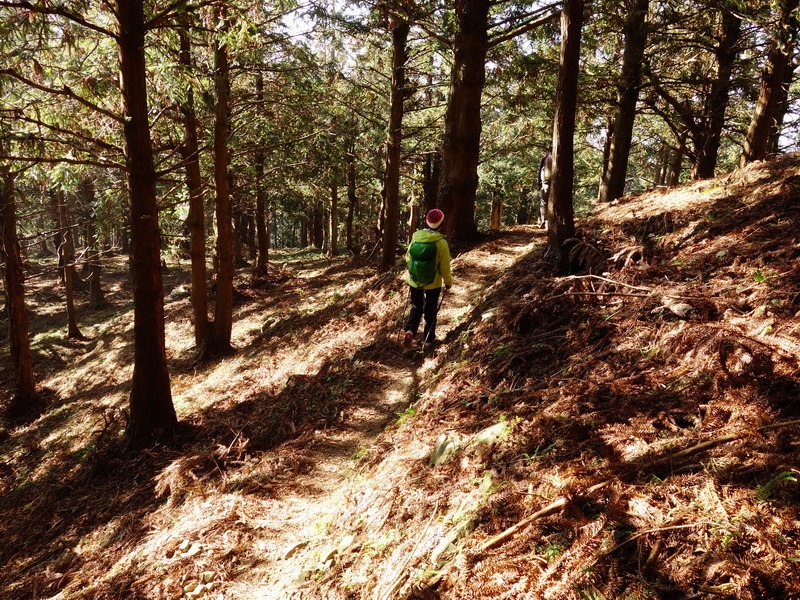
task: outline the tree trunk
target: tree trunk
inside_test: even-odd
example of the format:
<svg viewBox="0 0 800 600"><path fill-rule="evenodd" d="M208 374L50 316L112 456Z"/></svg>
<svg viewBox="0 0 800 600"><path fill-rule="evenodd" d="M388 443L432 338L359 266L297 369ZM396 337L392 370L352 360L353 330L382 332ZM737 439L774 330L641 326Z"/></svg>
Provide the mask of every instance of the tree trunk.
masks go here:
<svg viewBox="0 0 800 600"><path fill-rule="evenodd" d="M410 27L408 21L394 15L390 25L392 36L392 73L390 97L390 114L386 150L386 168L384 182L386 213L385 227L383 233L383 249L379 272L388 272L395 264L396 249L398 236L400 167L402 139L402 125L404 113L404 99L406 92L406 84L405 67L407 59L407 40Z"/></svg>
<svg viewBox="0 0 800 600"><path fill-rule="evenodd" d="M335 180L331 185L330 210L329 219L327 255L329 257L338 256L338 189Z"/></svg>
<svg viewBox="0 0 800 600"><path fill-rule="evenodd" d="M437 152L429 152L425 154L423 166L423 182L422 184L424 197L423 199L424 213L427 214L427 212L437 207L437 192L441 176L441 153Z"/></svg>
<svg viewBox="0 0 800 600"><path fill-rule="evenodd" d="M256 212L255 216L257 249L256 270L258 274L266 276L268 272L270 242L268 233L269 211L268 200L264 186L265 168L265 154L260 143L254 156L256 176ZM264 81L263 74L259 73L256 82L256 101L259 107L263 106L264 100Z"/></svg>
<svg viewBox="0 0 800 600"><path fill-rule="evenodd" d="M8 415L13 418L24 415L31 410L36 399L36 393L32 365L27 315L24 297L24 274L19 249L19 244L16 226L16 214L14 194L14 175L10 173L6 167L2 167L2 176L0 183L0 200L2 204L0 212L0 249L5 265L5 282L6 308L9 319L9 332L10 352L15 378L15 388L12 400L8 407Z"/></svg>
<svg viewBox="0 0 800 600"><path fill-rule="evenodd" d="M347 155L347 191L348 205L345 228L346 240L346 246L350 252L355 252L355 247L353 236L353 226L357 201L356 186L357 188L356 173L355 141L349 144Z"/></svg>
<svg viewBox="0 0 800 600"><path fill-rule="evenodd" d="M220 24L215 47L215 83L216 101L214 135L214 175L216 191L216 210L218 271L216 281L216 297L214 319L210 329L209 353L213 355L226 354L233 352L231 342L232 329L233 285L234 267L232 205L230 191L229 156L228 152L230 79L229 72L228 45L223 41L228 29L227 13L225 5L219 5L217 19Z"/></svg>
<svg viewBox="0 0 800 600"><path fill-rule="evenodd" d="M548 246L558 255L563 271L568 269L568 259L562 247L566 240L575 237L574 210L572 201L574 166L574 137L576 114L581 36L584 4L583 0L564 0L561 18L561 40L560 63L556 95L553 140L553 172L551 176L550 200L547 204L548 238Z"/></svg>
<svg viewBox="0 0 800 600"><path fill-rule="evenodd" d="M139 449L171 436L178 422L172 401L165 346L163 291L160 254L160 237L156 196L156 178L148 118L143 0L117 0L117 17L119 21L118 43L122 88L125 110L124 138L130 201L131 241L131 264L134 304L134 362L129 421L126 432L126 441L129 449Z"/></svg>
<svg viewBox="0 0 800 600"><path fill-rule="evenodd" d="M739 51L738 44L741 27L741 19L729 9L723 10L719 44L715 51L717 62L717 74L712 84L705 113L705 126L699 128L695 143L695 153L694 178L699 179L710 178L714 176L725 118L725 114L729 99L733 67Z"/></svg>
<svg viewBox="0 0 800 600"><path fill-rule="evenodd" d="M492 231L499 232L502 228L502 206L503 202L502 197L498 190L493 190L492 197L492 208L491 213L490 228Z"/></svg>
<svg viewBox="0 0 800 600"><path fill-rule="evenodd" d="M626 4L627 15L623 29L624 45L622 65L617 94L617 111L614 123L607 167L605 171L599 197L601 202L608 202L624 195L628 163L631 147L633 129L641 83L641 68L648 34L647 19L649 0L629 0Z"/></svg>
<svg viewBox="0 0 800 600"><path fill-rule="evenodd" d="M783 0L780 5L780 13L768 54L762 73L758 99L754 111L744 142L743 151L738 165L743 166L751 162L765 158L771 132L776 119L776 111L780 99L784 76L788 67L797 33L796 20L791 18L791 14L798 6L798 0Z"/></svg>
<svg viewBox="0 0 800 600"><path fill-rule="evenodd" d="M528 223L531 208L530 203L530 191L527 187L523 187L520 192L519 204L516 216L516 223L519 225L524 225Z"/></svg>
<svg viewBox="0 0 800 600"><path fill-rule="evenodd" d="M319 203L316 203L312 212L312 224L310 233L311 235L311 242L314 247L321 250L324 245L324 220L323 222L324 212Z"/></svg>
<svg viewBox="0 0 800 600"><path fill-rule="evenodd" d="M614 118L608 114L606 117L606 134L604 142L600 176L600 183L598 189L597 201L599 201L601 197L605 193L604 189L609 167L611 148L614 132Z"/></svg>
<svg viewBox="0 0 800 600"><path fill-rule="evenodd" d="M672 157L670 171L667 181L667 184L671 186L675 186L679 184L683 160L686 150L687 133L684 133L679 136L677 148L672 151Z"/></svg>
<svg viewBox="0 0 800 600"><path fill-rule="evenodd" d="M445 117L445 127L442 150L442 171L438 194L438 204L445 214L445 230L453 244L469 243L475 240L478 234L475 218L475 202L478 179L477 169L479 161L481 126L481 100L485 79L485 64L488 47L488 14L491 2L487 0L455 0L456 31L453 43L454 60L451 75L451 87Z"/></svg>
<svg viewBox="0 0 800 600"><path fill-rule="evenodd" d="M420 219L420 207L418 202L412 194L408 205L409 211L409 216L407 224L405 241L410 242L414 232L417 230Z"/></svg>
<svg viewBox="0 0 800 600"><path fill-rule="evenodd" d="M96 196L94 182L91 177L87 176L81 180L80 193L84 204L86 208L87 262L89 274L89 308L96 310L104 306L105 302L103 291L101 285L101 273L100 250L101 244L97 230L97 221L95 208Z"/></svg>
<svg viewBox="0 0 800 600"><path fill-rule="evenodd" d="M75 278L74 255L74 244L70 224L69 214L66 204L65 196L63 190L52 195L59 230L60 244L60 254L63 258L63 266L66 306L68 326L67 337L71 339L85 339L77 325L74 302L74 282Z"/></svg>
<svg viewBox="0 0 800 600"><path fill-rule="evenodd" d="M206 249L205 212L200 163L196 113L195 108L193 87L189 84L186 98L181 107L184 130L184 142L181 148L185 169L185 178L189 196L189 210L186 222L189 230L190 240L191 282L191 301L193 313L195 349L200 355L208 342L209 330ZM180 64L189 72L194 68L191 58L191 47L188 35L188 18L184 17L178 32L180 37Z"/></svg>
<svg viewBox="0 0 800 600"><path fill-rule="evenodd" d="M797 66L796 61L790 58L789 63L786 68L783 83L779 91L779 97L776 104L773 126L771 127L769 141L767 151L770 154L777 154L781 151L780 146L780 142L784 121L790 106L789 89L794 79L794 75ZM795 29L795 39L797 32Z"/></svg>

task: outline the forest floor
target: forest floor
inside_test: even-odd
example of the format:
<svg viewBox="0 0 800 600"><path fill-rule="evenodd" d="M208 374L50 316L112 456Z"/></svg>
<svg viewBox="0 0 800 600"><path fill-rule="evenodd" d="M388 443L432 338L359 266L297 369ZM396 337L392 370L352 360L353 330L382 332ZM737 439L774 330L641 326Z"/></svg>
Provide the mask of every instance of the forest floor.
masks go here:
<svg viewBox="0 0 800 600"><path fill-rule="evenodd" d="M0 597L12 599L123 598L329 599L466 598L800 598L800 237L800 156L750 166L725 177L622 199L578 221L579 239L572 244L573 275L561 276L544 253L545 233L532 226L515 226L454 258L454 286L444 300L438 333L443 342L431 354L401 351L399 331L408 296L399 272L380 277L366 259L326 259L307 251L277 253L269 279L239 275L233 339L237 354L199 365L193 358L186 264L167 264L167 341L174 400L182 428L175 445L135 455L120 454L132 352L130 291L121 257L105 270L108 307L94 313L79 304L84 341L66 341L63 301L53 273L32 265L29 292L35 368L48 405L37 419L0 428ZM3 390L10 388L10 366L2 366Z"/></svg>

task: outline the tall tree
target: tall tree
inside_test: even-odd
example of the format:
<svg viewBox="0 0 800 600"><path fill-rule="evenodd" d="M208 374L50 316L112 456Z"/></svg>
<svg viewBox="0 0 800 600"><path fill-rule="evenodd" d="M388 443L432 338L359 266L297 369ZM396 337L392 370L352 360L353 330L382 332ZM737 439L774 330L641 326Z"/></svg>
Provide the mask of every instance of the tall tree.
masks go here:
<svg viewBox="0 0 800 600"><path fill-rule="evenodd" d="M205 212L198 135L198 121L195 106L194 87L191 83L187 83L185 96L180 107L183 120L184 138L180 148L185 170L185 178L189 196L189 208L186 223L189 228L191 272L191 301L193 313L195 347L200 355L206 346L209 330L207 286ZM191 53L191 43L189 35L190 22L189 15L184 13L179 16L179 63L186 72L191 72L194 68Z"/></svg>
<svg viewBox="0 0 800 600"><path fill-rule="evenodd" d="M84 339L77 324L74 301L75 259L75 251L74 242L64 190L52 191L52 197L57 225L59 232L59 244L58 253L60 258L59 263L62 269L67 313L68 326L67 337L73 339Z"/></svg>
<svg viewBox="0 0 800 600"><path fill-rule="evenodd" d="M160 250L161 243L156 195L156 176L148 115L145 48L145 20L142 0L117 0L115 13L118 21L117 38L124 110L124 134L130 204L131 236L131 268L134 302L134 364L130 402L130 414L126 434L127 446L131 449L140 449L170 435L178 423L172 400L166 355L164 321L164 300Z"/></svg>
<svg viewBox="0 0 800 600"><path fill-rule="evenodd" d="M485 65L489 42L488 33L490 0L456 0L455 5L456 30L453 41L453 62L449 95L445 118L445 126L442 143L442 170L439 184L438 203L445 215L445 230L453 243L469 243L475 239L478 232L475 220L475 200L478 183L478 166L480 150L481 120L481 99L485 82Z"/></svg>
<svg viewBox="0 0 800 600"><path fill-rule="evenodd" d="M743 166L750 162L765 158L771 132L777 116L777 110L782 94L781 89L784 84L784 78L792 56L793 48L797 38L798 26L797 18L794 13L800 3L796 0L780 0L778 8L778 14L774 28L771 33L770 47L762 73L758 97L744 142L739 165Z"/></svg>
<svg viewBox="0 0 800 600"><path fill-rule="evenodd" d="M647 40L647 16L650 0L626 0L623 10L627 13L623 28L624 46L620 79L617 88L616 114L613 124L609 129L608 159L604 166L599 195L599 201L610 201L624 195L627 170L637 103L641 86L641 67Z"/></svg>
<svg viewBox="0 0 800 600"><path fill-rule="evenodd" d="M256 272L266 276L268 269L270 242L268 232L268 225L270 218L270 212L269 199L265 189L265 153L260 144L256 149L254 157L256 182L256 204L255 215L257 246L257 253ZM264 74L259 72L256 78L256 102L258 106L264 107Z"/></svg>
<svg viewBox="0 0 800 600"><path fill-rule="evenodd" d="M584 4L584 0L564 0L561 18L561 45L559 74L555 102L555 112L553 132L553 172L551 176L550 200L547 207L548 235L548 246L557 253L563 265L566 260L563 250L564 241L575 236L573 201L574 149L574 137L577 101L580 51Z"/></svg>
<svg viewBox="0 0 800 600"><path fill-rule="evenodd" d="M390 113L386 146L386 169L384 183L386 217L383 238L383 251L380 266L380 272L387 272L393 267L395 262L398 233L400 168L402 139L403 135L402 128L404 109L403 105L406 94L406 84L405 67L407 59L406 45L410 27L407 19L402 16L394 14L389 17L389 27L392 37L392 69L390 99Z"/></svg>
<svg viewBox="0 0 800 600"><path fill-rule="evenodd" d="M230 180L228 139L230 131L229 115L230 91L229 47L226 37L229 27L226 5L220 2L216 8L216 17L219 29L216 33L214 56L214 84L216 95L216 101L214 125L214 177L216 194L217 256L218 266L216 284L216 299L208 351L212 354L224 354L233 351L231 343L232 327L234 261L233 244L232 204L230 190Z"/></svg>
<svg viewBox="0 0 800 600"><path fill-rule="evenodd" d="M9 320L9 333L11 357L15 376L15 392L8 410L9 415L13 417L29 413L36 398L36 391L32 365L27 313L24 298L24 275L17 232L14 183L15 175L7 165L0 164L0 249L5 265L5 282L6 304ZM4 155L2 143L0 141L0 156Z"/></svg>
<svg viewBox="0 0 800 600"><path fill-rule="evenodd" d="M442 142L442 165L437 200L438 205L445 213L445 230L453 243L468 243L476 239L478 232L475 217L475 206L482 125L481 108L483 90L486 80L486 59L489 48L510 40L557 17L554 4L538 7L530 12L515 12L507 18L498 19L497 25L489 21L490 9L499 10L504 3L487 0L455 0L455 32L452 43L453 60ZM490 39L489 28L497 29Z"/></svg>

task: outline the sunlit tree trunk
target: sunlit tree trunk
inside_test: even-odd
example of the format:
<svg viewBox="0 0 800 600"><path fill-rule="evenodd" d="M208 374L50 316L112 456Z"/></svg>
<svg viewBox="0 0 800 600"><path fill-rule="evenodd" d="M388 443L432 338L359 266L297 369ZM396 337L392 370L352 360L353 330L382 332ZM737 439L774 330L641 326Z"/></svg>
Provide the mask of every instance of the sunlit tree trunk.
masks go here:
<svg viewBox="0 0 800 600"><path fill-rule="evenodd" d="M383 250L379 270L385 273L394 266L398 235L400 167L402 138L402 126L404 111L404 99L406 92L406 84L405 67L407 59L407 39L410 28L408 21L394 15L391 20L390 25L392 36L392 73L390 99L390 114L386 150L387 157L384 184L386 212L385 224L383 232Z"/></svg>
<svg viewBox="0 0 800 600"><path fill-rule="evenodd" d="M789 89L794 79L794 75L797 67L796 60L790 59L785 71L783 83L779 91L779 97L777 101L774 117L774 121L770 131L769 141L767 149L767 154L777 154L780 150L780 142L785 118L789 110L791 104L789 96ZM797 31L795 31L795 36L797 35Z"/></svg>
<svg viewBox="0 0 800 600"><path fill-rule="evenodd" d="M193 86L189 85L186 97L181 107L184 130L184 142L181 148L185 172L185 178L189 196L189 210L186 222L189 230L190 242L191 280L191 300L193 315L195 348L199 354L203 352L208 340L209 331L206 253L205 212L200 164L198 135ZM187 17L183 17L182 25L178 30L180 41L180 63L188 72L194 68L191 57L191 47L187 29L189 25Z"/></svg>
<svg viewBox="0 0 800 600"><path fill-rule="evenodd" d="M119 58L125 113L124 135L130 202L131 236L131 270L133 282L134 314L134 361L129 420L125 435L128 449L139 449L171 436L178 422L172 401L168 368L166 360L162 274L160 256L160 237L156 196L156 178L148 118L143 0L117 0Z"/></svg>
<svg viewBox="0 0 800 600"><path fill-rule="evenodd" d="M10 351L15 378L15 386L14 395L8 409L9 416L14 417L22 415L30 410L36 398L36 392L32 365L27 314L24 297L24 275L20 253L16 225L16 212L14 194L14 176L5 167L0 167L0 226L0 248L5 265L5 282L6 308L9 319L9 329Z"/></svg>
<svg viewBox="0 0 800 600"><path fill-rule="evenodd" d="M230 191L229 154L228 150L230 81L228 56L229 48L224 39L228 29L228 23L225 5L219 5L217 17L220 27L215 44L215 81L216 101L214 135L214 175L216 191L216 210L218 270L216 281L216 297L214 319L210 331L209 350L212 355L231 353L233 349L231 344L232 324L234 260L233 239L232 205Z"/></svg>
<svg viewBox="0 0 800 600"><path fill-rule="evenodd" d="M560 63L556 94L553 139L553 172L551 176L550 200L547 205L548 237L548 246L558 254L564 268L566 259L562 251L563 242L575 235L573 202L574 144L579 68L580 48L584 4L583 0L564 0L561 18L561 40Z"/></svg>
<svg viewBox="0 0 800 600"><path fill-rule="evenodd" d="M624 194L637 103L641 85L641 67L647 40L647 17L649 0L631 0L626 3L627 15L623 31L624 45L622 64L617 94L617 112L613 127L613 136L609 136L611 141L608 154L608 161L601 184L599 200L605 203L620 197Z"/></svg>
<svg viewBox="0 0 800 600"><path fill-rule="evenodd" d="M774 124L784 78L792 53L792 47L797 35L796 20L791 17L791 12L798 8L799 0L783 0L780 5L780 15L773 34L773 38L762 73L758 99L754 111L744 142L743 149L739 162L740 166L756 160L761 160L765 157L770 136Z"/></svg>
<svg viewBox="0 0 800 600"><path fill-rule="evenodd" d="M490 0L455 0L456 31L453 44L453 64L451 74L451 86L445 117L445 127L442 149L442 170L438 194L438 204L445 214L445 229L452 243L468 243L476 239L478 234L475 218L475 201L478 182L477 170L479 159L481 128L481 101L485 80L485 64L488 47L488 15L491 4Z"/></svg>
<svg viewBox="0 0 800 600"><path fill-rule="evenodd" d="M502 228L502 209L503 199L498 190L493 190L492 197L492 208L491 213L490 228L492 231L499 232Z"/></svg>

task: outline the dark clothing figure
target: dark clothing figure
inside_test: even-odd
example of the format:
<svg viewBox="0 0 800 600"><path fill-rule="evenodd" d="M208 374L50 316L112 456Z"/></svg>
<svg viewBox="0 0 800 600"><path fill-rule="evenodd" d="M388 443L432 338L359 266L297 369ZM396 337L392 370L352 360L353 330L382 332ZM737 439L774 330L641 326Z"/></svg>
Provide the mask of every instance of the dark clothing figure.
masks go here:
<svg viewBox="0 0 800 600"><path fill-rule="evenodd" d="M427 289L410 286L410 312L408 321L405 328L407 334L412 332L411 339L417 330L424 315L425 324L423 330L423 343L430 344L436 340L436 327L438 308L438 302L442 288Z"/></svg>
<svg viewBox="0 0 800 600"><path fill-rule="evenodd" d="M550 184L553 167L553 158L551 153L547 151L540 161L537 180L537 184L540 191L540 225L543 229L547 227L547 207L549 200L549 196Z"/></svg>
<svg viewBox="0 0 800 600"><path fill-rule="evenodd" d="M436 340L436 325L439 301L442 285L449 288L452 283L450 264L451 259L448 245L443 235L436 231L442 224L444 217L443 213L438 209L433 209L425 216L428 228L416 231L412 237L412 242L435 244L436 254L435 258L436 266L436 271L432 281L426 284L421 284L415 281L409 275L409 287L410 313L405 328L403 344L404 348L410 348L417 332L421 321L424 317L425 323L422 341L427 346L433 345ZM405 261L410 265L412 261L410 245Z"/></svg>

